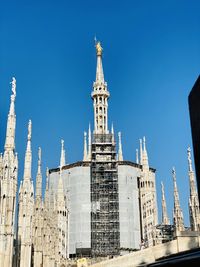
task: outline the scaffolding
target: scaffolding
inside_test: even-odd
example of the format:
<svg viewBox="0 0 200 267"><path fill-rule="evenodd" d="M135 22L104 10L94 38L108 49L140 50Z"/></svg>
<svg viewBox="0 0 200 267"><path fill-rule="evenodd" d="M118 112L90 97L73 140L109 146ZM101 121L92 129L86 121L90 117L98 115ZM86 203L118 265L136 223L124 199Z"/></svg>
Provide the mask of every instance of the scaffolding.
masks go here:
<svg viewBox="0 0 200 267"><path fill-rule="evenodd" d="M91 181L91 201L92 205L91 218L91 237L92 257L101 257L119 255L120 242L119 219L119 208L118 185L118 177L116 155L116 146L113 134L93 134L92 147Z"/></svg>

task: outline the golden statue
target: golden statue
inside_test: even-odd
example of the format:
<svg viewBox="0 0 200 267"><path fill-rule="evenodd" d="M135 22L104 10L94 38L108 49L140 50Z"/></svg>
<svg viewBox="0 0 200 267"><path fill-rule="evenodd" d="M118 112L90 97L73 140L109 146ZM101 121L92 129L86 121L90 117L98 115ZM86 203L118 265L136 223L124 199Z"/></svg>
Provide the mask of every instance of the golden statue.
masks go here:
<svg viewBox="0 0 200 267"><path fill-rule="evenodd" d="M96 48L97 56L101 56L102 54L103 49L100 42L97 42L96 44Z"/></svg>

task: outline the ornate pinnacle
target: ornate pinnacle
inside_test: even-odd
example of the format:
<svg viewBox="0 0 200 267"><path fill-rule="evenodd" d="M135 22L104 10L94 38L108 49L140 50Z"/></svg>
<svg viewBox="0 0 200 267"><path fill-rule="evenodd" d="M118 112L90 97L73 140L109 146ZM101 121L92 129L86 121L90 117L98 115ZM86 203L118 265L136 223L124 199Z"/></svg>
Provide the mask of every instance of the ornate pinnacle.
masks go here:
<svg viewBox="0 0 200 267"><path fill-rule="evenodd" d="M42 196L42 180L41 165L41 149L39 146L38 153L38 167L36 181L36 198L38 198L41 202Z"/></svg>
<svg viewBox="0 0 200 267"><path fill-rule="evenodd" d="M38 165L41 165L41 147L39 147L38 152Z"/></svg>
<svg viewBox="0 0 200 267"><path fill-rule="evenodd" d="M91 158L91 141L92 143L91 136L91 129L90 124L89 122L88 136L88 159L90 162Z"/></svg>
<svg viewBox="0 0 200 267"><path fill-rule="evenodd" d="M111 133L114 134L114 129L113 122L111 128Z"/></svg>
<svg viewBox="0 0 200 267"><path fill-rule="evenodd" d="M143 152L142 143L142 139L139 139L140 147L140 163L142 166L143 162Z"/></svg>
<svg viewBox="0 0 200 267"><path fill-rule="evenodd" d="M161 182L161 187L162 193L162 197L164 200L164 187L163 182Z"/></svg>
<svg viewBox="0 0 200 267"><path fill-rule="evenodd" d="M28 140L30 141L31 140L32 128L32 124L31 120L29 120L28 127Z"/></svg>
<svg viewBox="0 0 200 267"><path fill-rule="evenodd" d="M164 187L163 182L161 182L162 196L162 224L167 225L171 224L170 223L167 213L166 201L165 198Z"/></svg>
<svg viewBox="0 0 200 267"><path fill-rule="evenodd" d="M192 172L193 170L192 171L192 166L191 153L191 149L192 148L188 147L187 152L188 157L189 171Z"/></svg>
<svg viewBox="0 0 200 267"><path fill-rule="evenodd" d="M146 148L146 139L144 135L143 140L144 151Z"/></svg>
<svg viewBox="0 0 200 267"><path fill-rule="evenodd" d="M97 56L102 56L103 49L100 42L98 41L96 44L96 50Z"/></svg>
<svg viewBox="0 0 200 267"><path fill-rule="evenodd" d="M176 181L176 175L175 166L174 168L173 166L172 171L173 180Z"/></svg>
<svg viewBox="0 0 200 267"><path fill-rule="evenodd" d="M139 158L138 149L136 149L136 163L139 164Z"/></svg>
<svg viewBox="0 0 200 267"><path fill-rule="evenodd" d="M66 163L65 160L65 152L64 145L64 141L62 138L61 143L61 150L60 163L60 167L62 170L63 165L64 167Z"/></svg>
<svg viewBox="0 0 200 267"><path fill-rule="evenodd" d="M64 140L62 138L61 142L61 146L63 150L64 148Z"/></svg>
<svg viewBox="0 0 200 267"><path fill-rule="evenodd" d="M182 211L180 207L179 197L176 181L176 174L174 166L172 169L172 173L174 185L174 209L173 211L174 223L176 230L181 231L185 230L184 229L184 224Z"/></svg>
<svg viewBox="0 0 200 267"><path fill-rule="evenodd" d="M12 90L14 98L16 97L16 81L15 77L12 77L12 81L10 82L12 85Z"/></svg>
<svg viewBox="0 0 200 267"><path fill-rule="evenodd" d="M28 130L27 141L27 145L25 157L24 168L24 180L31 180L31 170L32 160L31 143L31 133L32 125L31 120L29 120L28 125Z"/></svg>
<svg viewBox="0 0 200 267"><path fill-rule="evenodd" d="M15 131L16 123L15 106L16 88L16 80L13 76L13 79L11 83L12 85L12 90L13 94L11 96L10 108L9 110L7 124L6 138L5 143L5 147L4 145L5 150L13 150L14 152L15 146Z"/></svg>
<svg viewBox="0 0 200 267"><path fill-rule="evenodd" d="M143 140L143 150L142 154L143 158L143 163L142 161L143 165L149 166L148 157L148 156L146 148L146 139L144 135Z"/></svg>
<svg viewBox="0 0 200 267"><path fill-rule="evenodd" d="M87 134L84 130L84 152L83 161L87 161L88 159L87 146Z"/></svg>

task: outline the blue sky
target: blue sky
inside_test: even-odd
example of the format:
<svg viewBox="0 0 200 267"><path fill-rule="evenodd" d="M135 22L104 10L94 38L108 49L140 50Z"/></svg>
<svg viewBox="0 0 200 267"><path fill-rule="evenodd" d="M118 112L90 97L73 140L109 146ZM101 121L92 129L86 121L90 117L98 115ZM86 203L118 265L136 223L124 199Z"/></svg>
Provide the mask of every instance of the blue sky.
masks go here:
<svg viewBox="0 0 200 267"><path fill-rule="evenodd" d="M13 74L17 80L16 112L17 116L16 149L19 154L19 179L22 178L28 119L32 118L33 128L32 142L33 158L33 179L35 179L36 171L38 146L42 146L43 166L44 175L46 166L50 168L58 166L60 154L60 139L64 138L65 142L67 161L71 163L82 159L83 147L83 131L87 130L89 121L93 124L93 107L90 95L95 77L96 60L94 45L94 36L101 40L104 50L103 61L105 77L111 96L109 102L109 124L114 123L115 132L122 131L123 150L124 158L128 160L135 160L135 150L138 146L138 139L144 135L146 136L150 165L157 169L158 204L160 208L160 180L164 181L169 214L172 215L173 197L173 187L171 175L172 166L176 166L177 174L177 181L186 224L188 224L188 198L189 192L187 170L187 146L191 144L191 137L187 98L192 87L199 74L200 64L200 2L195 0L143 1L86 1L49 0L37 1L8 1L1 1L0 16L0 150L3 151L7 116L10 98L10 82Z"/></svg>

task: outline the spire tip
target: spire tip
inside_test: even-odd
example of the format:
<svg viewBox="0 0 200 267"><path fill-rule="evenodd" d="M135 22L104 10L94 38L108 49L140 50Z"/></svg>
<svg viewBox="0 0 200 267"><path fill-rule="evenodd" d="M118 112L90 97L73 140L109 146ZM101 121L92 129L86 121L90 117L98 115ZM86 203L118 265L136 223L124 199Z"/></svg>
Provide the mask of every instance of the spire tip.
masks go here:
<svg viewBox="0 0 200 267"><path fill-rule="evenodd" d="M29 120L28 125L28 140L31 140L32 128L32 122L33 121Z"/></svg>
<svg viewBox="0 0 200 267"><path fill-rule="evenodd" d="M103 49L101 45L100 41L97 41L97 39L95 44L97 56L102 56Z"/></svg>
<svg viewBox="0 0 200 267"><path fill-rule="evenodd" d="M12 77L12 81L10 83L12 86L12 90L14 98L16 97L16 81L15 77Z"/></svg>
<svg viewBox="0 0 200 267"><path fill-rule="evenodd" d="M41 161L41 147L39 147L38 150L38 159L40 163Z"/></svg>

